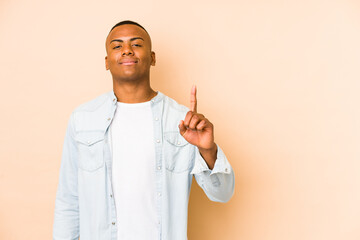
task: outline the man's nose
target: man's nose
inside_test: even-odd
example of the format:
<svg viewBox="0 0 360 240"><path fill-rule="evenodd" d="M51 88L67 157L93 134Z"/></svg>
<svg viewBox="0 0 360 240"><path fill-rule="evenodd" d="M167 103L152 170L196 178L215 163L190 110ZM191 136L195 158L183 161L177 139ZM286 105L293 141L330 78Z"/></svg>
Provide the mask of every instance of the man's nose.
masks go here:
<svg viewBox="0 0 360 240"><path fill-rule="evenodd" d="M122 55L124 56L133 55L133 51L131 47L132 46L128 44L124 44L123 47L122 51L123 49Z"/></svg>

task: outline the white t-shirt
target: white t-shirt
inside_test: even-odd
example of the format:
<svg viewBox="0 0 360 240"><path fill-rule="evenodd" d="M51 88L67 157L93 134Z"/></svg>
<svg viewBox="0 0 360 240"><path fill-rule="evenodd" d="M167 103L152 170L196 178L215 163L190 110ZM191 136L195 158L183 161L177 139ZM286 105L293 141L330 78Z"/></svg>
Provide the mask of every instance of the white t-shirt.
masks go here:
<svg viewBox="0 0 360 240"><path fill-rule="evenodd" d="M118 240L150 240L157 239L159 233L156 206L155 149L154 144L152 113L150 101L134 104L117 102L117 108L110 129L113 158L112 176L114 197L117 215Z"/></svg>

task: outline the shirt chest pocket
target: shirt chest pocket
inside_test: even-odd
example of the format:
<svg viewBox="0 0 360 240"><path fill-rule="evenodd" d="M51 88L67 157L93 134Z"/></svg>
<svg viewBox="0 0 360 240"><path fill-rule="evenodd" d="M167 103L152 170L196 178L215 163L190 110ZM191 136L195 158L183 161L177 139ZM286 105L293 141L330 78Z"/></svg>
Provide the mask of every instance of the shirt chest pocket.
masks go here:
<svg viewBox="0 0 360 240"><path fill-rule="evenodd" d="M99 131L90 131L88 132L79 132L77 136L76 135L76 140L78 144L78 165L80 169L87 171L94 171L98 169L103 166L104 162L104 133Z"/></svg>
<svg viewBox="0 0 360 240"><path fill-rule="evenodd" d="M172 172L178 173L190 170L193 161L194 151L193 145L189 144L180 134L179 132L164 132L164 153L165 163L166 169Z"/></svg>

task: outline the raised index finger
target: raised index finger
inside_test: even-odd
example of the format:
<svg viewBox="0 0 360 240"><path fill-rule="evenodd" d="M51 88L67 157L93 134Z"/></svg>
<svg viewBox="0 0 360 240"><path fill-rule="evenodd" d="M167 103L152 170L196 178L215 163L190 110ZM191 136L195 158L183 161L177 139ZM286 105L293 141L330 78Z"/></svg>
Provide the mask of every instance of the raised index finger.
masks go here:
<svg viewBox="0 0 360 240"><path fill-rule="evenodd" d="M194 112L195 114L197 111L197 106L196 91L197 90L195 85L193 85L191 90L190 103L190 110Z"/></svg>

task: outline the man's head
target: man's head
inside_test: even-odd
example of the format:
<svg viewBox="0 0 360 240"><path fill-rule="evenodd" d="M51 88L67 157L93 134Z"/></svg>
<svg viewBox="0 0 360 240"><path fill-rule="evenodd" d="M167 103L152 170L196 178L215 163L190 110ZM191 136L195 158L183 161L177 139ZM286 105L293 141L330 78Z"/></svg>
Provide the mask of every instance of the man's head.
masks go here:
<svg viewBox="0 0 360 240"><path fill-rule="evenodd" d="M149 35L145 29L138 23L126 20L118 23L110 30L106 40L106 49L107 55L105 58L106 69L110 71L114 80L125 81L135 81L148 80L150 73L150 66L154 66L156 61L155 54L151 49L151 40Z"/></svg>

